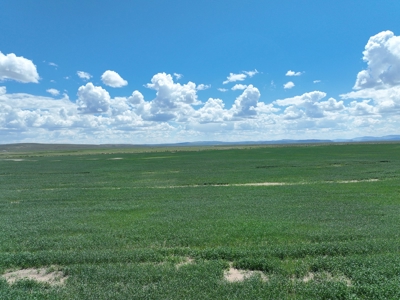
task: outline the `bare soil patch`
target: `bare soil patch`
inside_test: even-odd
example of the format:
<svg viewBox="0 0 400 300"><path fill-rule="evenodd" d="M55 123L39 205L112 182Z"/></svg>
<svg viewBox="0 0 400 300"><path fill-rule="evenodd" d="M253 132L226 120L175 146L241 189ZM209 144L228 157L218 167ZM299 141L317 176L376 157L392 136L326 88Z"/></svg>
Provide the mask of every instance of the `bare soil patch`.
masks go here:
<svg viewBox="0 0 400 300"><path fill-rule="evenodd" d="M238 269L232 267L231 263L229 270L225 271L224 274L224 279L229 282L241 282L253 276L259 275L262 281L266 282L269 280L268 278L263 272L259 271L242 270Z"/></svg>
<svg viewBox="0 0 400 300"><path fill-rule="evenodd" d="M352 286L352 283L350 279L343 275L339 276L333 276L331 273L327 272L319 272L315 273L313 272L309 272L309 273L304 276L305 277L298 279L305 283L307 283L311 281L317 281L340 282L345 283L348 287Z"/></svg>
<svg viewBox="0 0 400 300"><path fill-rule="evenodd" d="M276 186L287 185L287 183L281 182L263 182L261 183L252 183L236 184L231 184L231 186Z"/></svg>
<svg viewBox="0 0 400 300"><path fill-rule="evenodd" d="M337 181L337 183L352 183L367 182L376 182L380 180L378 179L369 179L365 180L349 180L341 181Z"/></svg>
<svg viewBox="0 0 400 300"><path fill-rule="evenodd" d="M69 277L64 276L63 272L55 270L52 271L45 268L41 268L37 269L33 268L25 269L4 273L2 276L10 285L20 280L32 280L41 283L46 283L54 286L57 285L64 285L66 280Z"/></svg>
<svg viewBox="0 0 400 300"><path fill-rule="evenodd" d="M186 257L183 261L177 264L176 267L178 269L186 265L193 264L194 264L194 260L192 258L188 257Z"/></svg>
<svg viewBox="0 0 400 300"><path fill-rule="evenodd" d="M146 157L141 159L163 159L170 158L172 157L164 156L160 156L156 157Z"/></svg>
<svg viewBox="0 0 400 300"><path fill-rule="evenodd" d="M14 161L18 162L25 161L25 159L4 159L2 160L9 161Z"/></svg>
<svg viewBox="0 0 400 300"><path fill-rule="evenodd" d="M158 186L154 188L194 188L207 186L218 187L242 186L273 186L296 185L319 184L328 184L339 183L343 184L348 183L374 182L380 181L378 179L364 179L362 180L340 180L336 181L306 182L307 181L299 182L269 182L247 183L235 183L231 184L227 183L208 183L192 185L169 186Z"/></svg>
<svg viewBox="0 0 400 300"><path fill-rule="evenodd" d="M310 281L314 280L314 273L310 272L309 273L305 275L302 279L302 281L306 283Z"/></svg>

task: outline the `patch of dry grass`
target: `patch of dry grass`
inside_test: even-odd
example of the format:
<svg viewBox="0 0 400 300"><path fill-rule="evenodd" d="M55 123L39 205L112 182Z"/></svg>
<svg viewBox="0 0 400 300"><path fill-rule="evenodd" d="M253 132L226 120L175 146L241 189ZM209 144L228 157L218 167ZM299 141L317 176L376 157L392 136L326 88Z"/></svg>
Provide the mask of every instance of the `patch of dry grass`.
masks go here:
<svg viewBox="0 0 400 300"><path fill-rule="evenodd" d="M1 276L6 279L7 283L11 285L17 281L22 280L32 280L41 283L46 283L52 285L64 285L66 280L69 277L64 276L63 272L56 270L53 268L48 269L44 268L38 268L40 269L32 268L27 269L23 269L14 271L7 272Z"/></svg>

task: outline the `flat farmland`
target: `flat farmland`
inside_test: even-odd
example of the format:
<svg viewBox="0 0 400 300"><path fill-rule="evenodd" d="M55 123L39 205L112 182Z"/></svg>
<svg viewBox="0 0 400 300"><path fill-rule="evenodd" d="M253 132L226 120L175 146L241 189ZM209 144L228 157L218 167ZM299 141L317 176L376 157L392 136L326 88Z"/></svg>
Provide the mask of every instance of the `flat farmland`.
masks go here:
<svg viewBox="0 0 400 300"><path fill-rule="evenodd" d="M400 299L400 143L343 144L282 146L109 148L105 149L43 149L3 150L0 154L0 299Z"/></svg>

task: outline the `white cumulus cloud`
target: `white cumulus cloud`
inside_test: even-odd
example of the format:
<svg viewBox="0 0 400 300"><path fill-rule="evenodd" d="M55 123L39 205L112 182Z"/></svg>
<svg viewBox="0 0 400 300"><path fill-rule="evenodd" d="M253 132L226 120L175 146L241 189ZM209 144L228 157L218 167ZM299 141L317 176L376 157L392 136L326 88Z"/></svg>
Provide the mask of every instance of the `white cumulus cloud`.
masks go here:
<svg viewBox="0 0 400 300"><path fill-rule="evenodd" d="M290 106L286 108L283 114L283 118L286 120L293 120L301 118L304 116L304 112L295 106Z"/></svg>
<svg viewBox="0 0 400 300"><path fill-rule="evenodd" d="M237 110L236 111L235 115L239 116L243 116L243 117L255 115L257 114L256 108L257 108L258 101L260 97L260 93L258 89L252 85L249 85L243 92L235 101L233 110Z"/></svg>
<svg viewBox="0 0 400 300"><path fill-rule="evenodd" d="M228 79L224 81L223 84L227 84L228 83L237 81L241 81L246 80L244 79L248 76L245 74L238 74L230 73L230 75L226 78Z"/></svg>
<svg viewBox="0 0 400 300"><path fill-rule="evenodd" d="M156 90L156 98L150 102L148 108L151 109L142 115L145 119L157 121L167 121L179 116L179 120L183 121L187 115L193 111L192 105L196 105L201 103L197 98L197 91L196 84L190 81L186 84L174 83L172 76L169 74L163 73L159 73L154 75L150 83L145 86L147 87Z"/></svg>
<svg viewBox="0 0 400 300"><path fill-rule="evenodd" d="M400 37L394 35L394 33L390 31L383 31L371 37L370 38L363 52L363 60L366 61L369 68L358 73L354 89L373 88L379 88L395 86L400 84Z"/></svg>
<svg viewBox="0 0 400 300"><path fill-rule="evenodd" d="M175 73L173 74L176 79L177 80L181 79L183 76L183 74Z"/></svg>
<svg viewBox="0 0 400 300"><path fill-rule="evenodd" d="M39 77L36 67L31 60L27 59L23 57L19 57L12 53L5 55L0 51L0 80L13 80L24 83L38 83Z"/></svg>
<svg viewBox="0 0 400 300"><path fill-rule="evenodd" d="M302 72L297 72L290 70L284 75L289 76L301 76L302 74Z"/></svg>
<svg viewBox="0 0 400 300"><path fill-rule="evenodd" d="M286 118L290 119L294 119L300 117L304 114L311 118L320 118L324 116L324 112L323 108L327 108L334 111L335 106L340 105L335 102L331 102L335 99L330 100L330 102L321 104L319 101L325 97L326 93L318 91L312 91L314 92L305 93L302 95L275 101L274 103L280 106L289 106L285 111Z"/></svg>
<svg viewBox="0 0 400 300"><path fill-rule="evenodd" d="M288 82L283 85L284 89L290 89L294 87L296 85L291 81Z"/></svg>
<svg viewBox="0 0 400 300"><path fill-rule="evenodd" d="M84 80L89 80L92 76L92 75L86 72L82 71L77 71L77 73L78 77L79 77Z"/></svg>
<svg viewBox="0 0 400 300"><path fill-rule="evenodd" d="M250 77L252 77L260 72L256 71L258 70L256 69L252 71L243 71L243 73L244 73Z"/></svg>
<svg viewBox="0 0 400 300"><path fill-rule="evenodd" d="M253 71L243 71L243 72L238 74L232 73L227 77L227 80L223 81L223 84L227 84L231 82L242 81L243 81L248 77L252 77L257 74L259 73L256 69Z"/></svg>
<svg viewBox="0 0 400 300"><path fill-rule="evenodd" d="M234 85L231 89L232 90L243 90L247 88L247 85L239 84Z"/></svg>
<svg viewBox="0 0 400 300"><path fill-rule="evenodd" d="M333 98L330 98L326 101L322 101L318 103L318 106L324 110L329 112L338 111L344 110L345 108L343 101L337 101L337 100Z"/></svg>
<svg viewBox="0 0 400 300"><path fill-rule="evenodd" d="M339 95L344 99L372 99L379 113L400 113L400 86L394 86L394 87L383 89L368 88L355 91L345 94Z"/></svg>
<svg viewBox="0 0 400 300"><path fill-rule="evenodd" d="M373 115L373 119L384 114L388 120L390 115L397 115L400 111L400 36L395 36L393 32L389 31L383 31L370 37L363 52L363 60L367 63L368 68L358 73L354 87L355 91L340 95L344 99L365 99L360 102L352 101L348 110L350 114L361 117ZM361 121L358 119L357 124L376 124L369 122Z"/></svg>
<svg viewBox="0 0 400 300"><path fill-rule="evenodd" d="M147 84L146 87L153 89L157 91L157 98L154 100L164 101L169 100L173 102L180 102L190 104L196 104L198 103L196 91L196 84L190 81L186 84L174 83L172 76L170 74L162 73L158 73L151 78L151 83Z"/></svg>
<svg viewBox="0 0 400 300"><path fill-rule="evenodd" d="M121 77L117 72L109 70L107 70L102 74L101 79L104 84L112 87L117 88L125 86L129 83Z"/></svg>
<svg viewBox="0 0 400 300"><path fill-rule="evenodd" d="M222 122L230 118L228 111L224 108L224 104L222 100L220 99L209 98L202 108L196 111L194 115L198 122L203 123L213 123Z"/></svg>
<svg viewBox="0 0 400 300"><path fill-rule="evenodd" d="M104 113L108 111L110 103L110 96L108 92L99 86L95 86L90 82L85 85L86 86L81 86L78 90L78 98L77 103L79 107L78 109L83 113L89 114L92 113Z"/></svg>
<svg viewBox="0 0 400 300"><path fill-rule="evenodd" d="M318 101L322 99L326 96L326 93L319 91L312 91L314 92L305 93L302 95L284 99L282 100L276 100L274 103L280 106L299 105L301 105L306 102L311 102L313 103Z"/></svg>
<svg viewBox="0 0 400 300"><path fill-rule="evenodd" d="M129 102L133 104L140 104L145 102L143 94L136 90L135 90L129 98L127 99L128 101Z"/></svg>
<svg viewBox="0 0 400 300"><path fill-rule="evenodd" d="M58 96L60 93L57 89L51 88L52 89L47 89L46 92L47 92L54 96Z"/></svg>
<svg viewBox="0 0 400 300"><path fill-rule="evenodd" d="M374 106L369 104L370 102L370 100L364 100L361 102L354 101L350 103L350 106L349 110L351 114L359 116L370 115L371 115L375 114L375 110Z"/></svg>
<svg viewBox="0 0 400 300"><path fill-rule="evenodd" d="M197 90L205 90L211 88L211 85L201 84L200 83L197 87Z"/></svg>

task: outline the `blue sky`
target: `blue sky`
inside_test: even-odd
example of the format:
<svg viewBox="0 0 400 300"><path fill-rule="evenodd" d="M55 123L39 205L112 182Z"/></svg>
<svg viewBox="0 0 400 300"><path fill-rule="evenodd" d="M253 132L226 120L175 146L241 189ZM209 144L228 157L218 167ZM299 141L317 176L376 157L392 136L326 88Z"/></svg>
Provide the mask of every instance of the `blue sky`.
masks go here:
<svg viewBox="0 0 400 300"><path fill-rule="evenodd" d="M235 1L107 1L41 1L3 0L0 12L1 39L0 44L0 143L24 142L113 143L153 143L210 140L236 141L247 140L270 140L286 138L348 138L367 135L399 134L400 88L400 44L399 1L315 1Z"/></svg>

